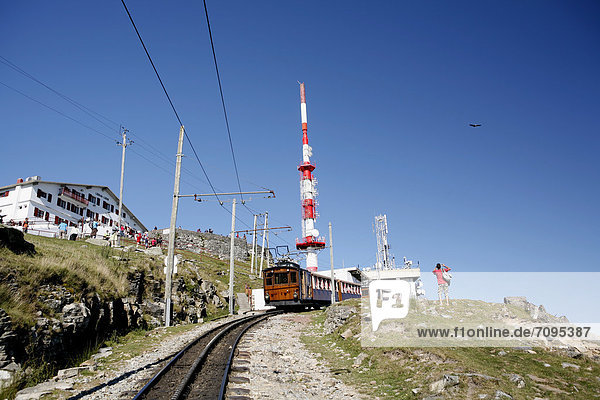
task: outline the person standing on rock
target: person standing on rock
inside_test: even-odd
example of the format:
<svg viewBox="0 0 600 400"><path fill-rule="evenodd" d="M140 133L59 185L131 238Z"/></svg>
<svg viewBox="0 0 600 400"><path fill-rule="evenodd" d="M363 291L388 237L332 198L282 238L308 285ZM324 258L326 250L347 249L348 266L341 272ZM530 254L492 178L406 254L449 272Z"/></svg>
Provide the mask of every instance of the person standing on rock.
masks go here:
<svg viewBox="0 0 600 400"><path fill-rule="evenodd" d="M448 292L449 284L449 278L447 281L446 278L449 274L446 274L451 270L447 266L443 264L437 263L436 267L432 272L436 275L437 279L438 287L438 294L440 305L443 305L442 296L445 295L446 301L446 305L449 305L449 296Z"/></svg>

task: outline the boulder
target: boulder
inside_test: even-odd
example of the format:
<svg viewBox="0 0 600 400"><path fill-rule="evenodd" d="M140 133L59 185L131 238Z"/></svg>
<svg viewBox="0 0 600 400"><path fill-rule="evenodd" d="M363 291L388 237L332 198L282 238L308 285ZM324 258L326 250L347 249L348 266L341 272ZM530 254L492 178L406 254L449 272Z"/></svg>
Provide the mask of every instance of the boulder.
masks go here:
<svg viewBox="0 0 600 400"><path fill-rule="evenodd" d="M24 389L20 391L16 394L15 400L37 400L46 395L51 393L55 390L69 390L73 389L73 384L68 382L60 381L46 381L35 386Z"/></svg>
<svg viewBox="0 0 600 400"><path fill-rule="evenodd" d="M525 382L522 376L512 373L514 374L505 374L503 375L507 376L510 382L515 384L518 387L516 388L521 388L525 387Z"/></svg>
<svg viewBox="0 0 600 400"><path fill-rule="evenodd" d="M442 379L439 380L432 383L429 388L431 392L438 393L438 394L444 391L446 388L458 385L460 381L458 375L444 375Z"/></svg>
<svg viewBox="0 0 600 400"><path fill-rule="evenodd" d="M333 332L338 328L343 325L346 320L352 315L357 312L355 307L349 306L339 306L335 305L327 308L326 313L326 318L324 324L324 330L327 335Z"/></svg>
<svg viewBox="0 0 600 400"><path fill-rule="evenodd" d="M504 297L504 304L509 304L519 308L529 313L530 316L533 320L546 323L569 323L568 319L564 316L558 317L548 313L543 305L537 306L527 301L526 297L522 296L514 296L510 297Z"/></svg>
<svg viewBox="0 0 600 400"><path fill-rule="evenodd" d="M12 329L12 321L9 315L2 309L0 309L0 368L3 368L9 365L14 355L15 341L17 337L15 333Z"/></svg>
<svg viewBox="0 0 600 400"><path fill-rule="evenodd" d="M107 240L96 238L89 238L85 240L88 243L99 246L109 246L109 241Z"/></svg>
<svg viewBox="0 0 600 400"><path fill-rule="evenodd" d="M341 337L344 339L347 339L354 335L351 329L348 329L341 333Z"/></svg>
<svg viewBox="0 0 600 400"><path fill-rule="evenodd" d="M0 389L9 386L13 383L14 378L17 373L21 371L21 366L14 362L10 362L9 364L0 369Z"/></svg>
<svg viewBox="0 0 600 400"><path fill-rule="evenodd" d="M156 256L162 256L163 254L162 249L159 247L152 247L145 250L144 251L146 254Z"/></svg>
<svg viewBox="0 0 600 400"><path fill-rule="evenodd" d="M7 248L11 251L16 254L24 254L31 255L36 254L35 247L32 243L25 241L23 232L14 228L6 227L1 226L0 229L0 248Z"/></svg>
<svg viewBox="0 0 600 400"><path fill-rule="evenodd" d="M67 332L74 334L78 334L84 332L88 326L90 321L90 310L82 303L71 303L62 308L62 314L63 329Z"/></svg>
<svg viewBox="0 0 600 400"><path fill-rule="evenodd" d="M355 359L353 365L355 368L359 367L366 358L368 357L366 353L362 353L362 351Z"/></svg>

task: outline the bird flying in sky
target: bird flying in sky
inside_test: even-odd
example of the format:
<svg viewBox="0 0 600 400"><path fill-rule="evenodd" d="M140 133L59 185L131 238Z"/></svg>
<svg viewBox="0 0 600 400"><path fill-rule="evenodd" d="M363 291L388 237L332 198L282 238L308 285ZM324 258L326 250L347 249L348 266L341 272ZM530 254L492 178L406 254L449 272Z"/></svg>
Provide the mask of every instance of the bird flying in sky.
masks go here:
<svg viewBox="0 0 600 400"><path fill-rule="evenodd" d="M474 127L479 127L482 125L480 124L476 124L470 123L469 126Z"/></svg>

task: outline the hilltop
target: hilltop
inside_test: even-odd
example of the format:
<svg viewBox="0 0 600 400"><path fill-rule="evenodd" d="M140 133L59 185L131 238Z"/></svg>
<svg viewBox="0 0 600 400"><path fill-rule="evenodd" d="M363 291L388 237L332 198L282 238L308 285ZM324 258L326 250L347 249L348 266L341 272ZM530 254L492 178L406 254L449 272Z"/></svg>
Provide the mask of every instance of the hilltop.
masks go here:
<svg viewBox="0 0 600 400"><path fill-rule="evenodd" d="M600 354L598 347L576 348L566 346L548 347L365 347L360 344L362 339L360 300L353 300L337 304L323 311L313 311L313 324L305 333L304 342L318 358L338 372L338 378L355 387L367 397L409 399L563 399L567 397L578 399L600 398ZM469 313L490 315L490 311L498 312L498 316L531 319L529 312L524 308L525 304L503 304L487 303L471 300L451 300L451 307L439 307L436 302L425 300L422 305L431 318L444 318L450 315L454 319L466 318Z"/></svg>

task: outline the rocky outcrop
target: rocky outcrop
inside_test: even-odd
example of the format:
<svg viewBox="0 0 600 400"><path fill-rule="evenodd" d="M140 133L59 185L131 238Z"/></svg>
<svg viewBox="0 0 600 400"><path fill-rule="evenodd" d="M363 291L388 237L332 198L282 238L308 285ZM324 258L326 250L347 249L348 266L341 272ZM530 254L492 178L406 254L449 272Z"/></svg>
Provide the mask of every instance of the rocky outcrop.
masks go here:
<svg viewBox="0 0 600 400"><path fill-rule="evenodd" d="M20 366L13 361L15 355L14 351L16 342L17 335L12 329L11 318L4 310L0 309L0 389L11 384L16 373L21 370Z"/></svg>
<svg viewBox="0 0 600 400"><path fill-rule="evenodd" d="M326 318L324 324L324 330L325 334L329 334L333 332L345 323L345 321L357 312L356 308L351 306L344 306L334 305L327 308L326 313Z"/></svg>
<svg viewBox="0 0 600 400"><path fill-rule="evenodd" d="M529 313L530 316L533 320L546 323L569 323L568 319L564 316L557 317L551 314L547 313L543 305L537 306L527 301L527 298L523 296L514 296L510 297L504 297L504 303L508 305L512 305L521 309Z"/></svg>
<svg viewBox="0 0 600 400"><path fill-rule="evenodd" d="M185 249L198 253L204 252L212 255L222 260L229 259L230 251L230 237L206 232L196 232L178 229L176 232L176 248ZM244 238L234 238L234 258L238 261L249 261L251 246ZM163 235L163 240L167 240L169 235ZM261 252L261 247L258 245L258 251Z"/></svg>
<svg viewBox="0 0 600 400"><path fill-rule="evenodd" d="M12 324L10 316L2 309L0 309L0 368L3 368L10 364L11 360L14 356L14 347L16 340L16 333L12 329Z"/></svg>
<svg viewBox="0 0 600 400"><path fill-rule="evenodd" d="M24 235L22 231L12 228L0 226L0 248L7 248L11 251L16 254L25 254L32 255L36 253L34 244L28 242L24 239Z"/></svg>

